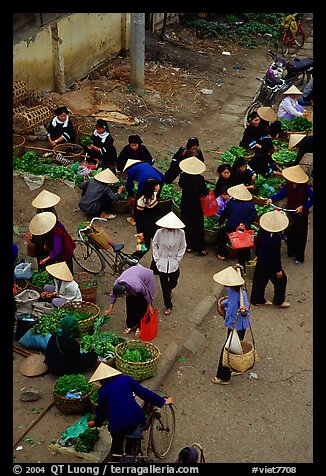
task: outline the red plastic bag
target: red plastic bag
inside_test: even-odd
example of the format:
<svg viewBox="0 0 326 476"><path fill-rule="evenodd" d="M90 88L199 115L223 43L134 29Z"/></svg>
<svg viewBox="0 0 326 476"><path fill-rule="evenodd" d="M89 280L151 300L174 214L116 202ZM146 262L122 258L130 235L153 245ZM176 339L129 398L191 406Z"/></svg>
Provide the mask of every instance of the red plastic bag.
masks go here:
<svg viewBox="0 0 326 476"><path fill-rule="evenodd" d="M245 227L243 231L241 231L238 226L235 232L228 233L228 236L233 249L245 248L254 246L254 230L246 230L246 228Z"/></svg>
<svg viewBox="0 0 326 476"><path fill-rule="evenodd" d="M153 314L150 314L147 310L140 322L140 338L145 341L149 341L151 340L156 336L158 328L158 310L154 308L154 310Z"/></svg>
<svg viewBox="0 0 326 476"><path fill-rule="evenodd" d="M208 194L209 195L200 197L201 203L202 208L204 216L211 216L215 214L217 212L218 208L218 204L217 204L215 195L213 190L209 190Z"/></svg>

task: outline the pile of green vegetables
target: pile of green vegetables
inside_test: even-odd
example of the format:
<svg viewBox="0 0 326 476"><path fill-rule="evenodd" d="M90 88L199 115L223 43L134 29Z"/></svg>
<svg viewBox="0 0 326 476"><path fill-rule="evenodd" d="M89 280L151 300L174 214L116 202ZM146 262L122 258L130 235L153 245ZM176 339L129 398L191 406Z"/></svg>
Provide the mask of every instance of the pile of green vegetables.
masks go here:
<svg viewBox="0 0 326 476"><path fill-rule="evenodd" d="M275 160L278 164L286 166L291 166L295 161L297 154L297 152L286 149L282 149L273 153L272 156L273 160Z"/></svg>
<svg viewBox="0 0 326 476"><path fill-rule="evenodd" d="M102 332L96 332L92 335L86 333L81 337L80 341L80 345L81 349L87 352L94 349L97 354L102 357L106 359L115 357L115 347L120 343L125 341L125 339L119 336L113 331L106 331Z"/></svg>
<svg viewBox="0 0 326 476"><path fill-rule="evenodd" d="M49 284L54 285L54 279L50 276L46 270L42 271L41 270L33 269L32 272L31 284L35 286L43 288L45 284Z"/></svg>
<svg viewBox="0 0 326 476"><path fill-rule="evenodd" d="M261 177L263 176L259 176L254 182L254 195L260 197L264 198L268 198L272 195L279 191L282 186L285 182L285 178L278 176L272 176L267 178Z"/></svg>
<svg viewBox="0 0 326 476"><path fill-rule="evenodd" d="M41 334L46 335L49 333L53 334L59 329L60 325L60 320L64 317L68 315L75 317L76 321L88 319L92 315L88 312L81 312L77 310L71 310L67 311L67 309L62 309L54 308L51 312L40 317L38 322L32 327L32 334Z"/></svg>
<svg viewBox="0 0 326 476"><path fill-rule="evenodd" d="M304 117L295 117L293 120L281 118L280 121L282 130L288 131L291 132L297 132L310 131L312 128L313 123Z"/></svg>
<svg viewBox="0 0 326 476"><path fill-rule="evenodd" d="M175 191L173 184L164 184L162 187L160 195L160 201L165 200L172 199L174 195Z"/></svg>
<svg viewBox="0 0 326 476"><path fill-rule="evenodd" d="M232 165L237 157L242 157L251 156L253 152L247 150L242 147L231 146L222 154L220 158L221 163L227 163L231 165Z"/></svg>
<svg viewBox="0 0 326 476"><path fill-rule="evenodd" d="M87 395L93 389L92 384L88 382L88 378L81 374L71 374L69 375L65 375L58 377L54 386L53 391L58 395L64 397L68 394L67 393L72 391L76 392L80 392L82 396Z"/></svg>
<svg viewBox="0 0 326 476"><path fill-rule="evenodd" d="M86 430L78 436L74 445L74 449L78 452L81 452L88 453L93 450L94 447L97 441L99 440L100 436L100 432L98 428L86 428Z"/></svg>
<svg viewBox="0 0 326 476"><path fill-rule="evenodd" d="M120 186L122 186L126 187L126 181L124 180L119 180L117 183L110 185L110 189L111 188L113 192L117 193ZM120 200L127 200L128 198L128 193L126 189L126 188L122 191Z"/></svg>
<svg viewBox="0 0 326 476"><path fill-rule="evenodd" d="M82 136L81 135L80 140L81 145L86 146L91 144L91 140L90 139L88 136Z"/></svg>
<svg viewBox="0 0 326 476"><path fill-rule="evenodd" d="M260 206L256 204L255 203L255 207L257 212L257 216L259 217L265 213L271 211L275 210L274 209L271 205L266 205Z"/></svg>
<svg viewBox="0 0 326 476"><path fill-rule="evenodd" d="M90 399L93 404L97 405L98 403L98 388L96 387L94 387L94 389L90 396Z"/></svg>
<svg viewBox="0 0 326 476"><path fill-rule="evenodd" d="M126 349L121 356L122 359L128 362L148 362L152 360L151 354L148 348L144 345L139 344L141 345L135 346L131 349Z"/></svg>

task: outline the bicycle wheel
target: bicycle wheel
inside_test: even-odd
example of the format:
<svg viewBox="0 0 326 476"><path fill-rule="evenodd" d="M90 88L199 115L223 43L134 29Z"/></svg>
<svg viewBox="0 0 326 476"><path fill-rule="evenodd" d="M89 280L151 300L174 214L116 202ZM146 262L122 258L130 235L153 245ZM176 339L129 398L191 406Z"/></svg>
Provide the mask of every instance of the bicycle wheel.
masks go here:
<svg viewBox="0 0 326 476"><path fill-rule="evenodd" d="M172 445L175 433L175 415L174 408L169 405L165 405L160 409L155 409L152 422L150 429L150 440L151 448L153 452L157 458L162 459L167 455Z"/></svg>
<svg viewBox="0 0 326 476"><path fill-rule="evenodd" d="M285 30L285 31L282 38L281 45L281 50L283 55L285 56L287 55L289 51L289 47L291 44L291 40L292 36L289 30Z"/></svg>
<svg viewBox="0 0 326 476"><path fill-rule="evenodd" d="M73 257L77 264L83 269L93 274L98 274L102 271L104 267L104 263L102 258L96 249L93 244L83 242L82 240L73 240L76 246L73 253Z"/></svg>
<svg viewBox="0 0 326 476"><path fill-rule="evenodd" d="M294 41L297 46L301 48L304 45L305 41L305 33L301 24L298 27L298 28Z"/></svg>

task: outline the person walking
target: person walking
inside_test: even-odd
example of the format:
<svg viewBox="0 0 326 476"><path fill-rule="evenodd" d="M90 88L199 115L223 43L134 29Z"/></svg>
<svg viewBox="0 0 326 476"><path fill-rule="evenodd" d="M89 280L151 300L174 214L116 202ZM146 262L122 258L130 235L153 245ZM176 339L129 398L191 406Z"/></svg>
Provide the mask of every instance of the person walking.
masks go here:
<svg viewBox="0 0 326 476"><path fill-rule="evenodd" d="M187 142L185 146L180 147L173 157L167 170L164 175L164 183L170 184L178 177L181 171L180 166L181 161L190 157L195 157L204 163L204 157L199 145L199 141L197 137L190 137Z"/></svg>
<svg viewBox="0 0 326 476"><path fill-rule="evenodd" d="M96 168L100 168L105 169L109 168L114 173L117 169L117 153L116 149L114 145L114 140L109 130L108 125L106 121L102 119L98 119L95 125L95 128L90 138L90 144L86 146L89 152L90 159L96 163Z"/></svg>
<svg viewBox="0 0 326 476"><path fill-rule="evenodd" d="M289 224L286 234L287 256L295 258L295 264L299 265L303 263L305 259L305 251L308 233L308 224L309 210L313 204L313 191L307 183L309 178L300 165L296 165L282 169L282 174L286 180L286 184L282 187L280 191L266 200L266 205L276 202L286 197L286 208L293 211L288 212Z"/></svg>
<svg viewBox="0 0 326 476"><path fill-rule="evenodd" d="M256 252L257 259L253 279L250 299L250 303L257 306L269 305L273 305L280 308L285 308L290 306L289 302L285 301L285 296L287 281L287 277L283 269L281 261L281 248L282 232L289 226L289 220L284 212L275 210L262 214L259 222L260 228L257 235ZM265 295L266 286L270 280L274 287L274 291L273 302L266 300Z"/></svg>
<svg viewBox="0 0 326 476"><path fill-rule="evenodd" d="M53 149L57 144L68 143L76 143L76 137L75 133L74 128L69 115L69 111L66 106L60 106L54 110L54 115L49 124L47 128L47 137L50 144Z"/></svg>
<svg viewBox="0 0 326 476"><path fill-rule="evenodd" d="M140 264L137 264L122 272L122 274L116 279L110 292L110 305L103 315L111 314L115 303L118 297L126 296L126 323L127 327L123 333L128 334L134 330L135 330L135 337L140 337L140 321L146 312L147 310L150 314L154 314L154 310L152 306L156 290L156 284L154 274L151 269L144 267Z"/></svg>
<svg viewBox="0 0 326 476"><path fill-rule="evenodd" d="M89 380L90 383L95 382L100 382L100 387L98 391L98 404L96 410L95 418L87 423L90 428L102 426L107 420L108 430L111 435L112 439L110 451L111 461L115 462L119 461L124 452L124 441L126 438L125 454L131 454L133 445L135 439L142 439L142 428L146 422L146 417L144 411L135 398L135 395L148 404L161 408L165 405L172 405L174 402L172 397L162 397L143 386L130 376L124 375L120 371L101 362Z"/></svg>
<svg viewBox="0 0 326 476"><path fill-rule="evenodd" d="M185 232L188 252L194 251L197 256L205 256L208 254L205 248L204 225L204 216L201 204L200 197L208 195L208 189L202 174L206 169L205 165L202 161L195 157L190 157L180 162L180 169L182 170L179 181L179 185L182 190L181 202L180 203L181 219L185 226Z"/></svg>
<svg viewBox="0 0 326 476"><path fill-rule="evenodd" d="M57 308L61 305L67 302L78 301L82 302L82 297L80 289L71 272L65 261L49 265L45 268L49 275L53 277L55 283L54 285L48 284L44 285L43 290L41 294L42 298L51 299L52 306Z"/></svg>
<svg viewBox="0 0 326 476"><path fill-rule="evenodd" d="M246 330L249 326L250 312L247 293L243 286L246 282L241 275L241 268L237 267L238 271L234 267L230 266L215 274L214 273L213 279L218 283L226 286L227 298L222 301L221 305L226 311L224 320L224 324L227 329L227 339L234 326L241 342L244 339ZM230 368L223 365L223 353L227 340L226 340L221 352L218 363L216 374L211 380L214 384L226 385L230 383L231 376L241 374L241 372L233 372ZM240 294L242 292L243 300L243 304Z"/></svg>
<svg viewBox="0 0 326 476"><path fill-rule="evenodd" d="M227 253L226 246L229 241L228 233L233 232L239 227L240 231L246 228L248 231L257 216L257 211L252 200L253 197L244 184L239 184L227 189L230 199L227 203L225 208L221 214L219 219L219 223L221 226L224 222L225 226L218 231L217 236L217 248L216 253L218 258L224 260ZM238 248L238 261L245 269L245 264L250 258L250 248Z"/></svg>
<svg viewBox="0 0 326 476"><path fill-rule="evenodd" d="M128 159L137 160L148 163L153 166L154 160L151 154L145 145L143 145L143 142L138 134L134 134L129 136L127 145L125 145L119 154L117 161L117 168L119 171L123 170L126 164Z"/></svg>
<svg viewBox="0 0 326 476"><path fill-rule="evenodd" d="M153 238L152 245L152 250L153 260L151 266L155 274L159 274L160 283L162 291L165 308L164 315L170 315L173 307L172 300L172 291L177 286L180 275L180 262L186 250L186 244L185 233L183 229L186 225L171 211L156 222L156 225L160 227L156 232Z"/></svg>
<svg viewBox="0 0 326 476"><path fill-rule="evenodd" d="M79 203L79 207L87 217L93 217L98 216L107 219L112 219L116 218L116 215L112 213L112 202L120 199L124 188L123 184L119 187L117 193L113 192L109 185L115 183L119 182L119 180L109 168L108 168L98 173L92 178L85 178L83 182L79 184L79 187L82 191L82 195Z"/></svg>

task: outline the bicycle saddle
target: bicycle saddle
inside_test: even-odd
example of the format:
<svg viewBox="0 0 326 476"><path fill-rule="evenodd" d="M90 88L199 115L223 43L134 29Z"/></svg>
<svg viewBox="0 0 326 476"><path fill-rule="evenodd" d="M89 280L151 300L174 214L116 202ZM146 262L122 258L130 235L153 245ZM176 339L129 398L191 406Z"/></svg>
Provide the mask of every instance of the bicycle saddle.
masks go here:
<svg viewBox="0 0 326 476"><path fill-rule="evenodd" d="M114 252L118 252L122 250L124 248L124 244L122 243L114 243L110 242L110 246L113 248Z"/></svg>

